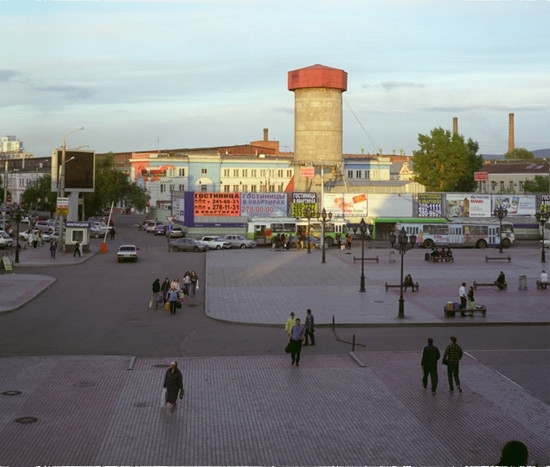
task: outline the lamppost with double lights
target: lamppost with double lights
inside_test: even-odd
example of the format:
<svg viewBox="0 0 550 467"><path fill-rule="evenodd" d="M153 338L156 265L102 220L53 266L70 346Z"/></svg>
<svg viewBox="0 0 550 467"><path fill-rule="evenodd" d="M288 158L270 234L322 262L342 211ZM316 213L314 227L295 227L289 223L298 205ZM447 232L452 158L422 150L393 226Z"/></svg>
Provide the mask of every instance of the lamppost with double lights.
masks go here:
<svg viewBox="0 0 550 467"><path fill-rule="evenodd" d="M307 251L309 255L311 253L310 242L310 237L311 239L310 232L310 219L314 217L315 217L315 210L309 205L305 207L304 212L304 217L306 217L308 222L307 225L307 238L308 242L307 247L308 245Z"/></svg>
<svg viewBox="0 0 550 467"><path fill-rule="evenodd" d="M20 241L19 232L19 227L22 217L23 213L23 209L18 205L12 207L10 213L10 217L16 221L16 242L15 263L18 264L19 262L19 254L20 248L19 239Z"/></svg>
<svg viewBox="0 0 550 467"><path fill-rule="evenodd" d="M506 209L501 206L498 206L500 207L494 209L493 214L493 215L499 219L499 252L501 253L503 252L502 233L502 220L506 217L508 213L507 209Z"/></svg>
<svg viewBox="0 0 550 467"><path fill-rule="evenodd" d="M404 227L402 227L397 236L393 232L390 236L390 241L392 248L396 248L399 252L401 256L400 290L398 318L405 318L404 309L403 284L404 258L405 253L410 249L414 248L416 241L417 237L413 234L408 237L406 231Z"/></svg>
<svg viewBox="0 0 550 467"><path fill-rule="evenodd" d="M321 213L317 212L316 216L318 220L321 219L322 225L322 239L321 237L322 245L322 263L326 263L325 248L325 238L326 226L327 218L329 222L332 218L332 214L330 211L327 215L327 213L325 208L323 208Z"/></svg>
<svg viewBox="0 0 550 467"><path fill-rule="evenodd" d="M546 223L550 217L550 213L547 211L543 211L541 210L535 214L535 216L541 227L541 263L545 263L546 262L545 253L545 247L544 240L545 242L544 233L544 228Z"/></svg>
<svg viewBox="0 0 550 467"><path fill-rule="evenodd" d="M58 188L58 198L65 198L65 186L66 164L66 139L69 135L78 131L84 130L84 126L83 126L71 131L64 136L62 144L61 163ZM62 214L59 218L59 246L58 250L62 253L65 249L64 226L64 217Z"/></svg>
<svg viewBox="0 0 550 467"><path fill-rule="evenodd" d="M361 240L362 250L361 259L361 269L360 288L359 292L366 293L365 286L364 263L364 243L366 239L367 235L368 228L366 222L362 218L359 224L354 224L352 228L355 235L359 229Z"/></svg>

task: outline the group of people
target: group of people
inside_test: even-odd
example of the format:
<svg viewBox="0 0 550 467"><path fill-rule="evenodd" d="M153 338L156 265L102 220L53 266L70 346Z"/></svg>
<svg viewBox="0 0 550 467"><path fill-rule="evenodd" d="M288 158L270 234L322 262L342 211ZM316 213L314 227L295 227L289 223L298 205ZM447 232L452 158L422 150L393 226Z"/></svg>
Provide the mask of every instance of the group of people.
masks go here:
<svg viewBox="0 0 550 467"><path fill-rule="evenodd" d="M444 246L441 250L436 247L430 252L430 261L433 262L449 262L453 261L453 254L451 248L447 248L447 250Z"/></svg>
<svg viewBox="0 0 550 467"><path fill-rule="evenodd" d="M193 269L192 271L186 271L181 281L176 277L171 281L167 276L162 284L158 278L152 283L152 295L150 303L150 308L158 309L159 305L163 305L166 310L172 314L176 314L176 310L181 308L185 296L194 297L199 287L199 277Z"/></svg>
<svg viewBox="0 0 550 467"><path fill-rule="evenodd" d="M436 395L438 380L437 363L441 356L439 349L434 345L433 337L428 338L428 345L423 348L421 360L421 366L423 371L422 384L425 390L427 388L428 380L428 375L430 379L432 395ZM459 375L459 363L463 355L463 351L460 345L457 344L457 338L451 335L449 344L446 348L443 356L442 363L447 366L447 372L449 387L449 391L453 393L455 384L460 394L462 392Z"/></svg>
<svg viewBox="0 0 550 467"><path fill-rule="evenodd" d="M290 353L292 365L299 366L302 345L307 346L311 340L311 345L315 345L314 324L314 318L311 309L307 309L305 321L305 325L301 324L301 319L296 317L294 312L291 312L289 317L286 322L285 327L285 331L288 335L287 352Z"/></svg>

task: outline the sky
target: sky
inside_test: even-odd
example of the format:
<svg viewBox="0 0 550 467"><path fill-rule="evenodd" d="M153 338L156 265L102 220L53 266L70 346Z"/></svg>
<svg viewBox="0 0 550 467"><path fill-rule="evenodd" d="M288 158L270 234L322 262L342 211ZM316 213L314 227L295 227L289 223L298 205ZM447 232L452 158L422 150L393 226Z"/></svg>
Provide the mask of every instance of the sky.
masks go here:
<svg viewBox="0 0 550 467"><path fill-rule="evenodd" d="M263 128L269 128L269 139L279 141L281 151L294 151L294 93L287 89L288 71L319 64L348 72L348 89L343 94L343 153L404 153L410 155L418 148L418 134L428 135L436 127L452 130L453 117L458 118L458 133L479 143L479 154L504 154L508 148L508 114L515 114L515 146L533 150L550 148L550 0L223 0L177 1L0 0L2 51L0 55L0 136L14 135L34 157L45 157L65 140L68 148L86 147L98 153L208 147L241 144L263 139Z"/></svg>

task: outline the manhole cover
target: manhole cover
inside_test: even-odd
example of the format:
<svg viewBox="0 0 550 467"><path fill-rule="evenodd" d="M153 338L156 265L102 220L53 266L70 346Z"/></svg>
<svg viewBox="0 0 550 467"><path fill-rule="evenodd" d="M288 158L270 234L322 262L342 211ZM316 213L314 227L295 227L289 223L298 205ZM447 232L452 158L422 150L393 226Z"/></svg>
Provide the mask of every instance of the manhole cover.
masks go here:
<svg viewBox="0 0 550 467"><path fill-rule="evenodd" d="M91 387L95 386L95 383L91 382L83 381L84 382L79 382L74 384L73 386L76 387L83 387L81 388L87 387Z"/></svg>
<svg viewBox="0 0 550 467"><path fill-rule="evenodd" d="M18 423L23 424L29 424L34 423L38 421L38 419L34 417L21 417L14 420Z"/></svg>
<svg viewBox="0 0 550 467"><path fill-rule="evenodd" d="M21 391L13 390L10 390L2 392L2 395L9 396L14 396L22 394L22 392Z"/></svg>

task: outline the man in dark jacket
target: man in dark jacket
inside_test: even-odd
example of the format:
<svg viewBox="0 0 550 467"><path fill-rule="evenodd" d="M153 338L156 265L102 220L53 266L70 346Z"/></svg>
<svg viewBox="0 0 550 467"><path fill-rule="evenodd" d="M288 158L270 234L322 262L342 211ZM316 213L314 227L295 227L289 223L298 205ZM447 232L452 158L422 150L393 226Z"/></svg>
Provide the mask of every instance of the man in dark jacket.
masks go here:
<svg viewBox="0 0 550 467"><path fill-rule="evenodd" d="M421 364L423 371L423 375L422 384L425 389L427 387L428 375L430 375L431 385L432 394L435 395L438 383L437 362L440 357L440 353L438 348L433 345L433 339L428 337L428 345L424 347L422 354Z"/></svg>
<svg viewBox="0 0 550 467"><path fill-rule="evenodd" d="M459 362L463 355L462 348L456 343L458 339L454 336L450 336L450 343L447 347L444 354L443 359L443 363L447 365L447 371L450 391L453 392L454 391L453 382L453 378L459 392L462 393L462 390L460 386L459 371Z"/></svg>

